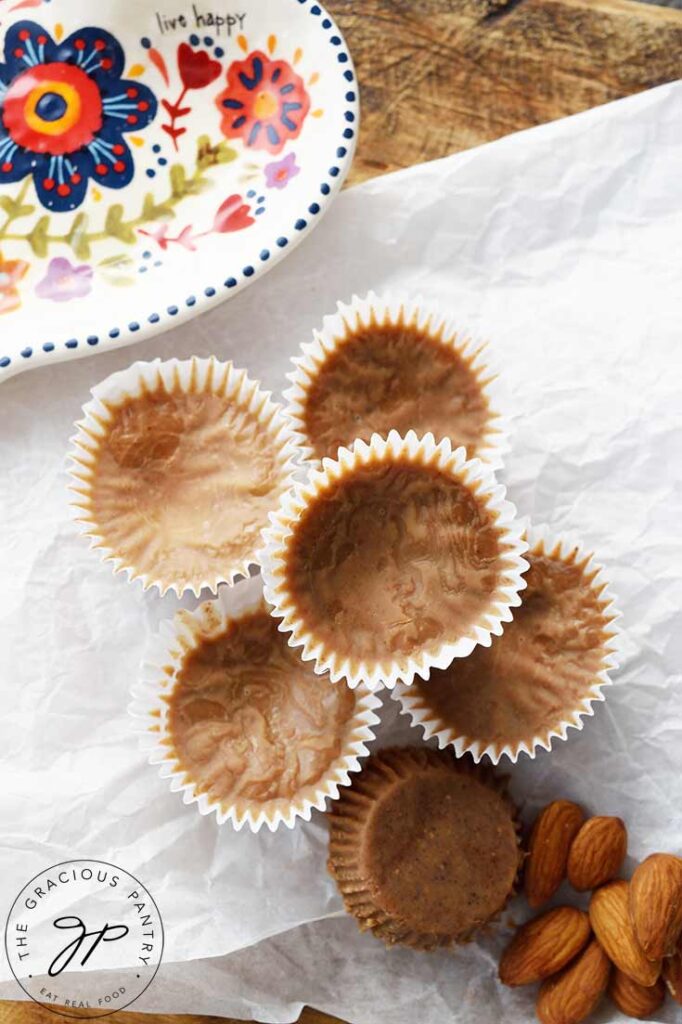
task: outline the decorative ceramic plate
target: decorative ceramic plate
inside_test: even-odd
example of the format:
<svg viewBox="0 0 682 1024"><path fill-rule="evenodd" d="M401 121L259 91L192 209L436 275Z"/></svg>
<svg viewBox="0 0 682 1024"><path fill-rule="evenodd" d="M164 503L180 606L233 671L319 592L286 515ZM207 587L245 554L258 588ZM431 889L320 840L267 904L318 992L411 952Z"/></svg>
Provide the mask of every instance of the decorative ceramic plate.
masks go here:
<svg viewBox="0 0 682 1024"><path fill-rule="evenodd" d="M244 0L237 6L202 0L161 5L155 0L0 0L0 378L31 366L130 343L191 316L238 291L287 254L316 224L341 184L352 160L358 120L357 90L351 59L335 22L315 0Z"/></svg>

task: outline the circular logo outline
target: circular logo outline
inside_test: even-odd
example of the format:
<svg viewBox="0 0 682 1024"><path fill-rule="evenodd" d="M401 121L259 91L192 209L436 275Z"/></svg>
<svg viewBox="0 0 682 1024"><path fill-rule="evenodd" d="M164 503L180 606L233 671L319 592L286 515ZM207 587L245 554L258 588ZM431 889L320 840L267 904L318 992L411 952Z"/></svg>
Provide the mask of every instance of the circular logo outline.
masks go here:
<svg viewBox="0 0 682 1024"><path fill-rule="evenodd" d="M14 978L27 996L36 1004L58 1016L87 1020L100 1019L118 1012L125 1011L137 1001L147 990L155 979L162 961L165 947L165 930L163 920L156 901L148 888L128 870L110 862L86 857L63 861L42 870L25 883L11 905L6 920L4 932L4 942L5 954ZM122 872L135 882L147 894L153 905L157 915L161 931L161 940L159 957L150 979L135 997L128 1004L115 1006L111 1009L91 1017L87 1017L81 1012L72 1014L66 1009L53 1007L48 1003L36 999L27 989L15 972L8 944L8 933L14 909L27 888L47 873L56 869L79 864L101 865Z"/></svg>

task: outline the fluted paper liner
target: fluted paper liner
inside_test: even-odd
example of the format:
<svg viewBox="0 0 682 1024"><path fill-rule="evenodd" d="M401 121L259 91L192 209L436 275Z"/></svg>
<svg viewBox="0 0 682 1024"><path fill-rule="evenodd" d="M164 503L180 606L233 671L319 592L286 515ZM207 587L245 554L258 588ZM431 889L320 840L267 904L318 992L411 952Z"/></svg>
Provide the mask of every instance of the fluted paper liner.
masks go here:
<svg viewBox="0 0 682 1024"><path fill-rule="evenodd" d="M527 547L514 505L505 500L505 488L498 484L491 469L478 459L467 460L464 447L453 450L448 438L436 443L431 433L419 438L412 430L404 437L392 430L386 439L375 433L368 444L358 439L351 448L340 448L336 460L325 458L320 469L312 469L306 481L295 484L283 497L278 510L270 515L270 525L263 532L263 548L260 553L266 598L273 607L273 614L281 619L280 630L291 634L290 646L301 647L302 660L313 661L316 673L328 673L333 682L344 679L352 688L364 682L370 689L394 687L399 681L409 686L416 675L426 679L431 667L446 668L455 658L466 657L478 643L489 647L493 637L502 633L504 623L512 619L512 608L521 604L519 593L526 585L522 575L529 566L522 556ZM323 643L301 619L293 596L287 588L286 567L289 546L303 511L340 480L352 476L354 471L371 463L388 465L399 460L406 460L423 468L431 467L468 487L493 518L497 529L503 567L496 596L476 623L471 624L464 635L454 636L435 649L399 659L371 662L342 657Z"/></svg>
<svg viewBox="0 0 682 1024"><path fill-rule="evenodd" d="M417 328L434 341L458 354L472 373L488 406L487 426L474 454L494 470L502 468L504 455L509 451L510 420L502 411L505 406L505 393L494 364L491 348L487 343L474 340L458 330L451 316L433 301L394 292L381 296L371 292L365 297L354 296L349 304L337 303L337 313L324 317L322 330L313 331L313 341L300 345L301 354L291 359L295 369L286 376L292 385L284 393L285 408L284 413L291 426L294 439L305 461L319 465L305 422L305 405L310 388L327 360L360 331L370 327L397 326ZM412 428L420 432L414 423ZM452 444L458 440L450 438Z"/></svg>
<svg viewBox="0 0 682 1024"><path fill-rule="evenodd" d="M217 599L203 603L194 611L180 610L172 620L165 621L150 642L141 667L139 680L134 684L129 709L141 748L147 754L149 763L158 766L160 777L169 781L171 791L181 793L185 804L195 804L202 815L214 814L219 825L229 821L237 831L246 825L254 833L264 826L274 832L281 824L292 829L297 819L310 820L313 809L324 810L328 799L338 798L339 788L350 784L350 774L360 770L359 758L368 754L368 745L374 738L374 726L380 721L374 711L382 704L377 697L364 688L357 691L354 713L349 720L342 751L316 783L304 786L290 799L280 798L259 802L242 797L231 801L221 801L204 792L198 794L196 784L183 766L174 748L168 725L168 700L187 654L201 642L222 635L230 624L256 611L264 605L261 578L255 577L220 591ZM334 685L329 680L319 679L319 686Z"/></svg>
<svg viewBox="0 0 682 1024"><path fill-rule="evenodd" d="M607 699L602 689L612 683L611 675L618 667L621 642L621 632L617 623L622 614L616 610L616 601L609 585L606 571L596 560L593 554L570 534L553 534L549 527L542 525L528 528L525 534L529 544L529 555L546 555L576 564L582 569L585 581L598 596L604 620L603 630L605 639L602 667L586 690L584 699L545 736L533 736L522 742L485 745L473 737L462 736L455 727L443 721L428 704L428 695L401 687L396 688L391 696L400 703L403 712L409 716L413 725L421 727L424 740L435 739L440 748L452 747L458 757L468 752L477 763L485 756L495 765L505 758L515 764L522 753L533 759L539 749L550 751L554 740L566 740L569 729L583 730L584 719L594 715L594 705Z"/></svg>
<svg viewBox="0 0 682 1024"><path fill-rule="evenodd" d="M92 504L92 488L99 450L114 417L111 407L119 406L130 398L140 397L161 387L169 394L191 391L226 397L235 408L253 417L270 439L280 484L273 498L273 508L294 479L296 450L280 406L271 400L270 393L262 390L257 382L250 379L245 370L236 369L231 362L221 362L214 357L200 359L193 357L187 360L137 362L105 379L92 389L92 399L83 408L83 417L76 424L77 432L71 439L68 470L71 478L70 490L74 496L71 505L72 515L82 534L89 539L91 548L98 550L102 561L111 564L114 573L125 573L130 582L140 579L144 589L157 588L161 595L172 589L178 596L190 590L197 596L205 588L215 593L220 583L233 583L239 576L248 576L250 567L258 565L255 548L252 554L235 563L217 566L215 573L190 581L167 578L157 578L133 565L108 545L105 532L96 521Z"/></svg>
<svg viewBox="0 0 682 1024"><path fill-rule="evenodd" d="M409 778L413 772L428 763L437 765L447 761L445 753L428 747L407 747L383 748L370 758L350 787L330 809L329 869L336 882L348 913L354 917L362 931L370 931L388 945L399 944L426 951L454 944L463 944L498 921L509 901L517 892L523 857L520 841L520 826L517 809L507 792L507 779L496 775L488 766L476 766L466 759L457 762L452 758L453 770L473 777L500 795L509 812L518 842L518 864L516 876L505 899L486 921L457 936L446 936L414 930L382 909L377 903L363 876L358 859L365 826L382 791L400 778Z"/></svg>

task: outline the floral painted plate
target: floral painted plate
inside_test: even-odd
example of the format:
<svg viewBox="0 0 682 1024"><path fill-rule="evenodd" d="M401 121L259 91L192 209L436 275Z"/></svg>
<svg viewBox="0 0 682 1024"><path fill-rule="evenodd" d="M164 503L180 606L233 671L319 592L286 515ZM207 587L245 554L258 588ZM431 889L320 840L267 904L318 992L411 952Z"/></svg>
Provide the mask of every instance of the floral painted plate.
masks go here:
<svg viewBox="0 0 682 1024"><path fill-rule="evenodd" d="M156 0L0 0L0 379L28 367L130 343L167 328L232 295L282 258L314 227L342 183L352 160L358 121L357 89L351 59L337 26L316 0L244 0L237 6L201 0L160 6Z"/></svg>

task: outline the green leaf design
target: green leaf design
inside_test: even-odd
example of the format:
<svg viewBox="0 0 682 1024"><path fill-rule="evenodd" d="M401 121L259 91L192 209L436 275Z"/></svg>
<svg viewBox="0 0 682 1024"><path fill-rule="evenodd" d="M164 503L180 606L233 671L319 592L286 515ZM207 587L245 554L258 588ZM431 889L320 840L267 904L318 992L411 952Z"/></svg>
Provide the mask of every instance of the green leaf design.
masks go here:
<svg viewBox="0 0 682 1024"><path fill-rule="evenodd" d="M0 210L5 216L0 216L0 241L25 241L37 256L44 259L52 245L68 245L79 259L90 260L92 247L108 238L115 238L128 246L137 243L136 229L150 222L175 217L175 209L186 196L199 194L216 183L204 173L215 165L228 163L236 159L239 154L223 138L212 144L210 137L204 134L197 141L196 159L190 174L179 162L168 169L168 191L165 198L157 200L151 192L144 195L140 212L126 219L123 204L115 203L107 210L103 227L91 227L89 216L83 212L76 214L67 231L51 233L50 227L64 221L47 215L41 216L30 230L16 230L11 226L15 220L28 216L36 210L36 206L24 202L32 180L27 177L14 198L0 194ZM102 272L119 274L120 283L132 284L137 278L121 275L121 265L117 256L115 264L102 263Z"/></svg>
<svg viewBox="0 0 682 1024"><path fill-rule="evenodd" d="M237 151L230 146L223 140L214 145L211 142L209 135L201 135L197 142L197 168L204 169L219 164L228 163L237 158Z"/></svg>
<svg viewBox="0 0 682 1024"><path fill-rule="evenodd" d="M30 204L23 204L19 198L14 198L4 195L0 197L0 207L7 215L10 219L15 220L28 215L35 211L35 206Z"/></svg>
<svg viewBox="0 0 682 1024"><path fill-rule="evenodd" d="M208 166L207 159L212 149L211 141L209 135L203 134L197 139L197 150L196 163L197 167L201 167Z"/></svg>
<svg viewBox="0 0 682 1024"><path fill-rule="evenodd" d="M164 218L169 219L175 215L173 210L169 203L156 203L153 194L147 193L144 198L142 212L142 222L148 222Z"/></svg>
<svg viewBox="0 0 682 1024"><path fill-rule="evenodd" d="M117 286L128 286L134 284L136 280L135 276L131 276L128 269L133 266L134 261L128 254L121 253L105 258L97 264L103 275L110 284Z"/></svg>
<svg viewBox="0 0 682 1024"><path fill-rule="evenodd" d="M237 159L238 154L235 149L228 145L226 141L221 141L218 146L218 163L223 164L231 162Z"/></svg>
<svg viewBox="0 0 682 1024"><path fill-rule="evenodd" d="M40 258L44 258L48 252L48 232L50 221L49 215L45 215L38 220L31 231L26 237L34 254Z"/></svg>
<svg viewBox="0 0 682 1024"><path fill-rule="evenodd" d="M122 204L114 204L108 209L105 222L105 232L110 235L115 235L119 229L121 224L123 212L123 208Z"/></svg>
<svg viewBox="0 0 682 1024"><path fill-rule="evenodd" d="M187 182L184 167L180 164L174 164L170 170L170 179L172 195L176 199L181 198L187 194Z"/></svg>
<svg viewBox="0 0 682 1024"><path fill-rule="evenodd" d="M73 250L76 256L80 259L86 260L90 258L91 250L87 234L88 218L86 214L81 212L75 217L70 229L66 236L66 240Z"/></svg>
<svg viewBox="0 0 682 1024"><path fill-rule="evenodd" d="M112 268L121 268L131 266L134 262L131 256L125 253L119 253L106 258L98 262L98 266Z"/></svg>
<svg viewBox="0 0 682 1024"><path fill-rule="evenodd" d="M116 276L112 275L108 275L105 273L104 277L108 277L109 283L117 287L125 287L133 285L136 283L136 278L131 276L121 275Z"/></svg>
<svg viewBox="0 0 682 1024"><path fill-rule="evenodd" d="M114 204L109 209L106 216L105 225L104 229L106 234L117 238L127 244L133 244L136 240L135 232L131 226L123 221L123 217L124 209L122 204Z"/></svg>

